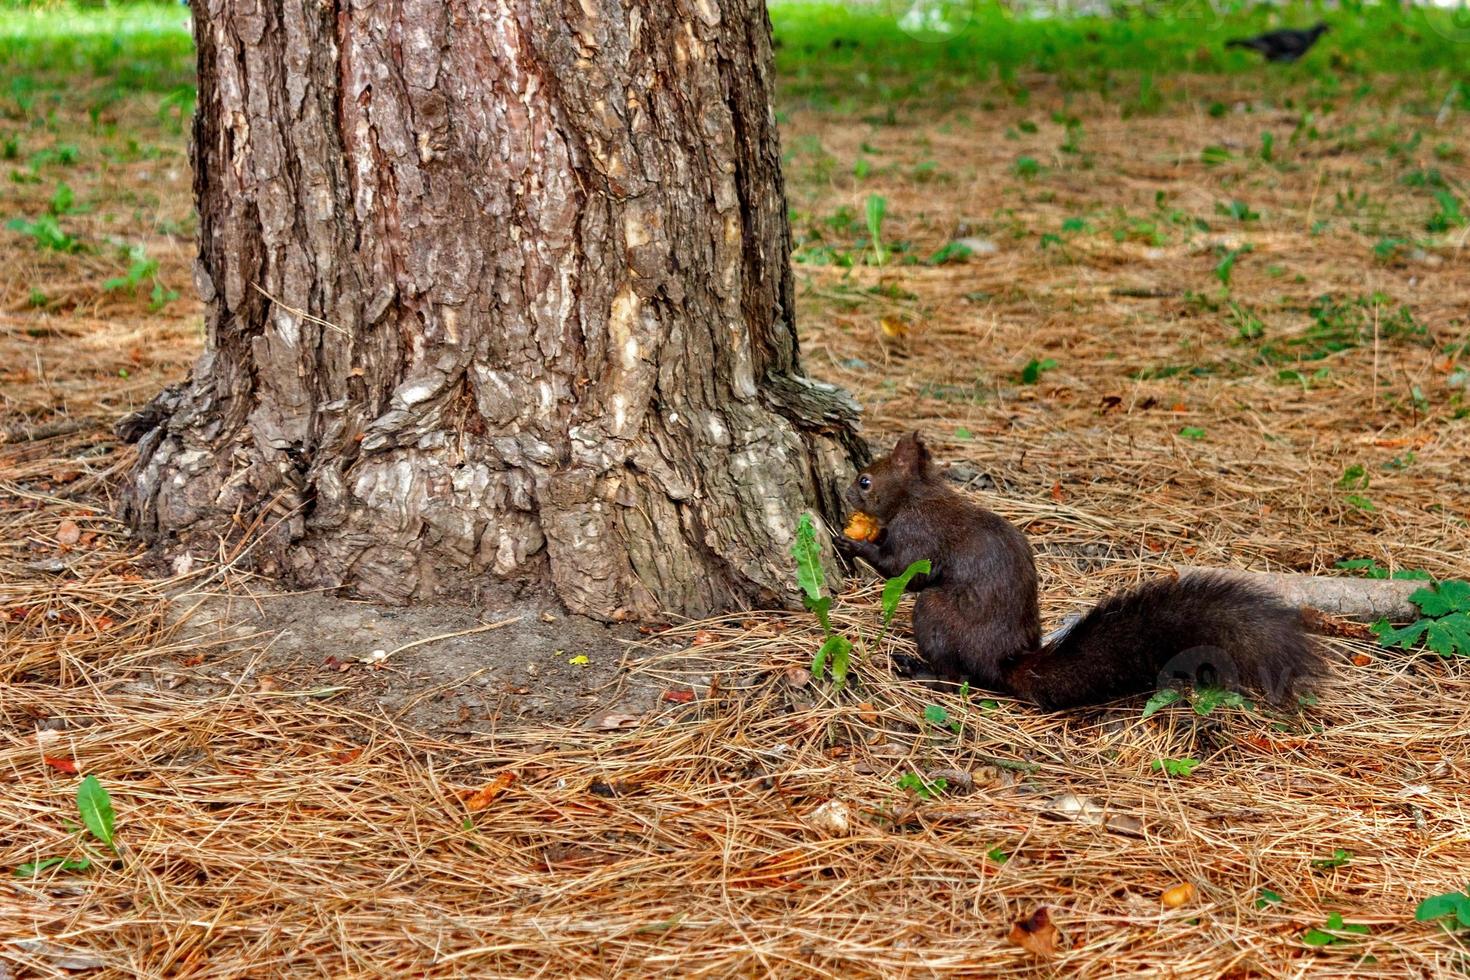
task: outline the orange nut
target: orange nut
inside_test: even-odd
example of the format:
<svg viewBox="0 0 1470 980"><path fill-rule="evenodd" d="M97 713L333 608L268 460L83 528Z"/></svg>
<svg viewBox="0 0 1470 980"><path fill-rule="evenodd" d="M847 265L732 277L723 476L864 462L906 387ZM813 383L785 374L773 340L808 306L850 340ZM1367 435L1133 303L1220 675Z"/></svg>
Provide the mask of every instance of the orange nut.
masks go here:
<svg viewBox="0 0 1470 980"><path fill-rule="evenodd" d="M871 542L877 538L880 529L877 520L864 512L859 511L852 514L844 530L844 535L850 539Z"/></svg>

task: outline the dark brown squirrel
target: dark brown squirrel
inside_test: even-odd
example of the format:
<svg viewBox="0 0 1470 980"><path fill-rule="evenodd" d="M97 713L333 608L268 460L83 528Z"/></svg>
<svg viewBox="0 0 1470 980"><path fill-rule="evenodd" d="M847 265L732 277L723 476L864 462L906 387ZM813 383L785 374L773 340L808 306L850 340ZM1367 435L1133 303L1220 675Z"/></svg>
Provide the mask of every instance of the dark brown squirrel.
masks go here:
<svg viewBox="0 0 1470 980"><path fill-rule="evenodd" d="M875 541L840 540L842 546L889 578L903 573L914 561L929 559L932 572L915 577L908 588L918 592L912 624L920 656L937 677L1010 693L1049 710L1096 704L1147 691L1178 678L1255 690L1279 703L1306 689L1325 672L1322 650L1308 633L1300 610L1249 584L1203 572L1154 582L1105 598L1058 639L1042 645L1037 573L1031 547L1023 533L1003 518L965 500L938 472L918 433L901 437L891 455L866 467L844 494L849 505L877 519L880 530Z"/></svg>

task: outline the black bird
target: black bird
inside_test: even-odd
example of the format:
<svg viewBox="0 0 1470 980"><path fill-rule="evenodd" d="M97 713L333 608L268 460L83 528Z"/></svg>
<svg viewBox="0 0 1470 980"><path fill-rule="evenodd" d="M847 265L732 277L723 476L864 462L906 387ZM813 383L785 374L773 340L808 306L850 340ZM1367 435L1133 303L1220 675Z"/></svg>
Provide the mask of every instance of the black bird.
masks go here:
<svg viewBox="0 0 1470 980"><path fill-rule="evenodd" d="M1329 30L1329 25L1320 22L1308 29L1280 29L1266 32L1253 37L1227 40L1226 47L1237 47L1255 50L1272 62L1294 62L1304 55L1317 41L1321 35Z"/></svg>

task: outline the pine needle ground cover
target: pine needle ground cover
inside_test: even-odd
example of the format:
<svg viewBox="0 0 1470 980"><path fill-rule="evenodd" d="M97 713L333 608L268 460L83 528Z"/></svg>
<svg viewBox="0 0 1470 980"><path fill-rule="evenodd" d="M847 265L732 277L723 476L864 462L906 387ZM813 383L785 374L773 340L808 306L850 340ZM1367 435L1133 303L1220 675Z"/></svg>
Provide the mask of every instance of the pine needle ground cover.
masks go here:
<svg viewBox="0 0 1470 980"><path fill-rule="evenodd" d="M189 592L252 596L263 583L214 566L148 579L111 509L114 481L130 459L110 425L188 369L202 339L189 276L195 230L184 136L192 103L188 39L176 8L3 7L0 173L6 179L0 241L0 523L0 964L14 976L557 975L956 975L1443 976L1466 971L1470 682L1462 656L1334 638L1334 675L1301 714L1200 697L1047 715L985 692L937 692L892 676L891 658L910 652L904 606L886 632L880 583L855 578L831 603L830 628L852 644L842 686L810 669L828 633L809 613L757 612L640 635L606 654L671 697L637 718L571 710L556 723L410 727L358 696L371 668L321 665L278 687L237 666L269 655L273 637L238 632L204 646L188 630ZM1267 71L1221 44L1270 20L986 21L937 42L828 5L773 9L804 360L810 373L854 391L876 444L917 427L976 498L1023 526L1037 547L1049 624L1111 590L1183 565L1464 579L1467 532L1467 97L1453 39L1412 13L1341 26L1298 66ZM1043 958L1009 936L1043 906L1059 932ZM1437 587L1425 618L1454 623L1456 590ZM433 697L461 698L453 677Z"/></svg>

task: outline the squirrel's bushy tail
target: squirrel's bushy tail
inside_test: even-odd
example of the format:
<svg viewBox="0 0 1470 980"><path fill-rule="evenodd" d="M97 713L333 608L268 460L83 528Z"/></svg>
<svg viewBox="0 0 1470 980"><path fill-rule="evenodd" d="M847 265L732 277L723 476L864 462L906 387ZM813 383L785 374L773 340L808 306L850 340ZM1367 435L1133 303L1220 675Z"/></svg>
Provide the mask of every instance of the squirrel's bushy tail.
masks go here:
<svg viewBox="0 0 1470 980"><path fill-rule="evenodd" d="M1325 672L1323 651L1307 631L1300 611L1260 588L1236 579L1206 573L1149 582L1134 590L1107 597L1057 641L1021 659L1007 671L1006 681L1015 693L1050 710L1092 704L1165 686L1178 679L1253 691L1279 703L1308 687Z"/></svg>

